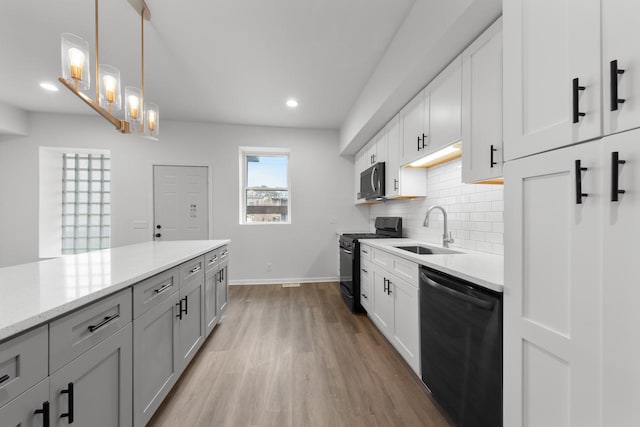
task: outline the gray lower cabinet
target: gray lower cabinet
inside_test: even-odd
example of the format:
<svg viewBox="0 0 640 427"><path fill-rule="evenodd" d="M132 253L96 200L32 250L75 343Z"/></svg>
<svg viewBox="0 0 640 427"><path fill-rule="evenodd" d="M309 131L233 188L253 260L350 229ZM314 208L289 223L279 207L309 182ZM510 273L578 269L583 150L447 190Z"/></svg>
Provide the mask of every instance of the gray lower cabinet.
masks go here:
<svg viewBox="0 0 640 427"><path fill-rule="evenodd" d="M181 360L181 370L185 368L194 356L203 343L206 335L204 317L204 298L205 278L204 274L201 274L194 279L183 285L180 291L180 302L181 314L179 324L179 348Z"/></svg>
<svg viewBox="0 0 640 427"><path fill-rule="evenodd" d="M66 426L72 424L79 426L106 427L126 427L132 425L132 325L129 323L120 330L81 355L50 376L51 420L53 426Z"/></svg>
<svg viewBox="0 0 640 427"><path fill-rule="evenodd" d="M31 388L6 405L0 408L0 425L4 426L37 427L42 427L46 425L44 421L45 417L49 417L49 378L47 378Z"/></svg>
<svg viewBox="0 0 640 427"><path fill-rule="evenodd" d="M227 276L228 266L228 261L221 261L219 268L217 284L216 283L217 293L217 315L220 316L225 312L228 306L228 280Z"/></svg>
<svg viewBox="0 0 640 427"><path fill-rule="evenodd" d="M133 356L134 362L134 426L144 426L160 405L179 377L181 369L181 359L179 351L180 296L179 292L175 292L147 311L133 322L134 336Z"/></svg>
<svg viewBox="0 0 640 427"><path fill-rule="evenodd" d="M206 337L210 334L218 322L217 309L217 300L216 296L217 292L218 274L218 270L212 269L214 270L207 270L205 274L205 319Z"/></svg>

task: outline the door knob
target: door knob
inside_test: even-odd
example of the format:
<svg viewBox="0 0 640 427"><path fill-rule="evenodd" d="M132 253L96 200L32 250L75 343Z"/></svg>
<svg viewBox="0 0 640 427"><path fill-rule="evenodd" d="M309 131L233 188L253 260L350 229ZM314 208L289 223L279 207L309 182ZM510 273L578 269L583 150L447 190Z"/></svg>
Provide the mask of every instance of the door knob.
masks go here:
<svg viewBox="0 0 640 427"><path fill-rule="evenodd" d="M155 236L156 238L160 238L161 237L161 233L156 233Z"/></svg>

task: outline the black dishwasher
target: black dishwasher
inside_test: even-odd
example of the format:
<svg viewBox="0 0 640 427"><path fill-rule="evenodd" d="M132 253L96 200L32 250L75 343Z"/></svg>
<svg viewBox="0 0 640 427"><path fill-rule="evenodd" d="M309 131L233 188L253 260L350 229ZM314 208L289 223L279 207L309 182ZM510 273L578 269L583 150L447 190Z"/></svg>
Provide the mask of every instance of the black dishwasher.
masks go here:
<svg viewBox="0 0 640 427"><path fill-rule="evenodd" d="M447 413L458 427L502 427L502 294L487 289L455 277L421 266L420 275L420 303L422 380L432 393L433 397Z"/></svg>

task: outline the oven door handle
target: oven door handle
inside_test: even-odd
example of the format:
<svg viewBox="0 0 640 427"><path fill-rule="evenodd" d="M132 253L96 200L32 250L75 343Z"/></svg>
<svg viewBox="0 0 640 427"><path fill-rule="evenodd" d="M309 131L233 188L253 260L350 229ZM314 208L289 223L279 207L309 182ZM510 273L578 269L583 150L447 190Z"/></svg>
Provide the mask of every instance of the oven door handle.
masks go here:
<svg viewBox="0 0 640 427"><path fill-rule="evenodd" d="M452 297L464 301L482 309L487 310L491 310L493 307L493 302L489 301L469 295L460 292L438 283L429 278L425 273L421 272L420 275L422 282L431 287L439 291L446 293Z"/></svg>
<svg viewBox="0 0 640 427"><path fill-rule="evenodd" d="M341 250L342 251L350 255L354 254L353 253L353 252L348 250L344 248L340 248Z"/></svg>

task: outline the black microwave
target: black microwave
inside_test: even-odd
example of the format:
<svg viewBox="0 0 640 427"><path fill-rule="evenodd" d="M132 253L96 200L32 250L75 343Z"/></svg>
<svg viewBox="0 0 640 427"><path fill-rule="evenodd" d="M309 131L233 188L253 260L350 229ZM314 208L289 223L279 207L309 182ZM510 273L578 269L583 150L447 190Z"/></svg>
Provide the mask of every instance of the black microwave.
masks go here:
<svg viewBox="0 0 640 427"><path fill-rule="evenodd" d="M360 184L360 197L366 199L373 199L384 198L385 194L385 162L378 162L361 173Z"/></svg>

